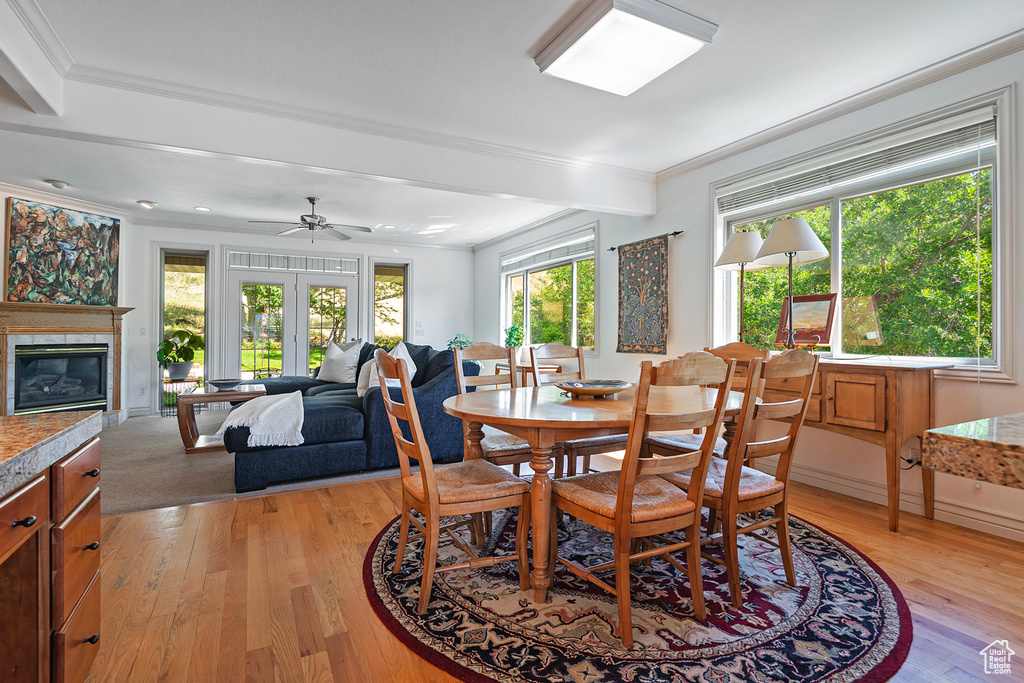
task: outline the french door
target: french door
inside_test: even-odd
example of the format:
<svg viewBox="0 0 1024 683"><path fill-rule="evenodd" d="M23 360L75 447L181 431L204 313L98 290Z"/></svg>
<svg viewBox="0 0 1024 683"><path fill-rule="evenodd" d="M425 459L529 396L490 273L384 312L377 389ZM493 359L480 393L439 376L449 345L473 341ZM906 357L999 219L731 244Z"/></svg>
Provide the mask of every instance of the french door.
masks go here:
<svg viewBox="0 0 1024 683"><path fill-rule="evenodd" d="M227 367L235 369L239 377L247 379L286 375L307 375L320 364L329 342L341 343L358 336L358 282L355 276L314 275L247 271L229 271L228 335Z"/></svg>

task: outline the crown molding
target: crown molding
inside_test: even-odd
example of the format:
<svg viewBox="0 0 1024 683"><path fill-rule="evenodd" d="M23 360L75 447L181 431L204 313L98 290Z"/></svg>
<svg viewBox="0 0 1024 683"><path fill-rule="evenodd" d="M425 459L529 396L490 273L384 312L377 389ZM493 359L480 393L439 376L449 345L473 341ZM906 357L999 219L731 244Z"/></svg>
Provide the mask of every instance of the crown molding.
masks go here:
<svg viewBox="0 0 1024 683"><path fill-rule="evenodd" d="M36 202L45 203L74 211L78 211L95 214L117 219L134 225L134 216L130 211L126 211L111 206L95 203L64 194L57 194L53 192L0 182L0 200L11 197Z"/></svg>
<svg viewBox="0 0 1024 683"><path fill-rule="evenodd" d="M431 132L343 115L153 79L78 64L74 64L67 74L68 80L99 86L116 88L138 93L175 99L262 115L271 116L387 138L484 155L516 161L587 172L615 178L654 183L655 173L533 151L440 133Z"/></svg>
<svg viewBox="0 0 1024 683"><path fill-rule="evenodd" d="M135 227L158 228L164 228L205 232L218 232L242 234L254 237L280 237L283 241L290 242L297 241L297 237L308 238L304 236L283 236L270 232L263 232L245 228L217 225L186 223L178 221L153 219L140 219L131 223ZM324 243L341 246L348 245L372 246L388 248L396 247L432 249L438 249L471 253L474 248L462 245L449 245L431 244L403 241L396 241L370 240L357 237L344 241L324 236ZM258 248L249 246L236 248L243 250L247 249L252 250ZM262 250L267 247L257 247ZM318 252L309 252L314 255Z"/></svg>
<svg viewBox="0 0 1024 683"><path fill-rule="evenodd" d="M484 249L530 231L553 223L560 220L584 213L584 209L574 209L570 208L561 211L506 233L471 247L474 252Z"/></svg>
<svg viewBox="0 0 1024 683"><path fill-rule="evenodd" d="M38 46L57 71L61 77L65 77L75 64L67 48L35 0L7 0L8 4L17 15Z"/></svg>
<svg viewBox="0 0 1024 683"><path fill-rule="evenodd" d="M990 62L1024 49L1024 29L1008 35L892 80L875 87L782 123L658 172L655 177L657 183L671 179L840 117Z"/></svg>

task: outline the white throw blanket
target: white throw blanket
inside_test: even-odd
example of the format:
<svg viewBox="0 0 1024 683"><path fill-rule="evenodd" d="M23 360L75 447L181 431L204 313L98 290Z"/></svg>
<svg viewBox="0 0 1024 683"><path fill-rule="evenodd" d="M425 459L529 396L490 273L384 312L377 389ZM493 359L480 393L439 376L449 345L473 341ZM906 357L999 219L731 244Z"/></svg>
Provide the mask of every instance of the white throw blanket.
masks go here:
<svg viewBox="0 0 1024 683"><path fill-rule="evenodd" d="M258 397L240 405L231 412L217 433L217 437L222 438L228 427L248 427L250 431L247 443L250 447L273 446L293 446L300 445L305 441L301 433L304 417L301 391L297 391L290 393Z"/></svg>

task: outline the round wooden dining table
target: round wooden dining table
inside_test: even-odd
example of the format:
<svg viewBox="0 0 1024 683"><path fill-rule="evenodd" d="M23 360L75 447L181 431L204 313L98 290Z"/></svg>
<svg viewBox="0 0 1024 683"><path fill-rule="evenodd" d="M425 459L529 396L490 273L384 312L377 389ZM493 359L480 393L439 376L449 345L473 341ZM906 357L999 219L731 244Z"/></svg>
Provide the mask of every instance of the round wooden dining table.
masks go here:
<svg viewBox="0 0 1024 683"><path fill-rule="evenodd" d="M467 422L465 459L482 458L480 442L484 435L482 425L488 425L526 440L532 448L531 467L534 471L531 487L531 504L533 543L533 569L530 577L536 603L545 603L548 585L549 529L551 510L551 482L548 472L553 467L552 450L560 441L627 433L634 403L634 392L632 388L606 398L572 397L553 385L541 387L480 391L452 396L443 402L444 411ZM648 412L684 415L713 409L717 395L716 389L692 386L683 387L653 386L650 391ZM726 415L736 415L742 408L743 392L732 391L726 405Z"/></svg>

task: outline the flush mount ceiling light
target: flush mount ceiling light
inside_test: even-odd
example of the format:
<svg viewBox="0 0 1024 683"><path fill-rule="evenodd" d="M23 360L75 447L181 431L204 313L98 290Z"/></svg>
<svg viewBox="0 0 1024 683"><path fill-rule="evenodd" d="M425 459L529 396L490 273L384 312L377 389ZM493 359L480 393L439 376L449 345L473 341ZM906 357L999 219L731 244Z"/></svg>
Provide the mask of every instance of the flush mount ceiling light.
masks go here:
<svg viewBox="0 0 1024 683"><path fill-rule="evenodd" d="M619 95L627 96L696 52L711 40L719 26L655 0L595 0L535 58L541 72Z"/></svg>
<svg viewBox="0 0 1024 683"><path fill-rule="evenodd" d="M137 203L147 209L153 209L157 204L156 202L148 200L138 200Z"/></svg>

